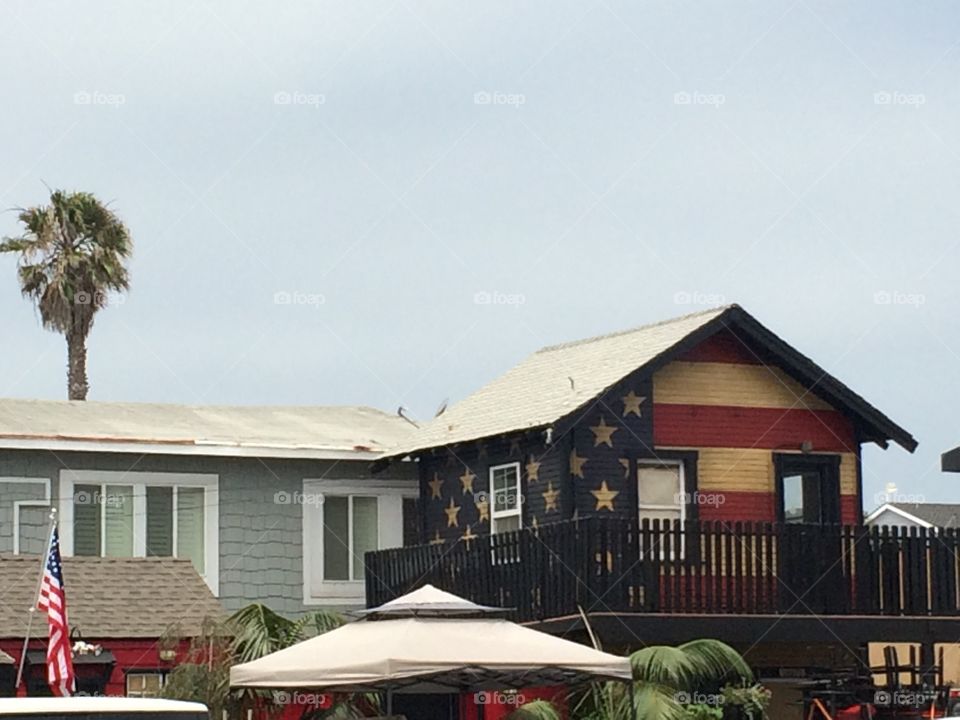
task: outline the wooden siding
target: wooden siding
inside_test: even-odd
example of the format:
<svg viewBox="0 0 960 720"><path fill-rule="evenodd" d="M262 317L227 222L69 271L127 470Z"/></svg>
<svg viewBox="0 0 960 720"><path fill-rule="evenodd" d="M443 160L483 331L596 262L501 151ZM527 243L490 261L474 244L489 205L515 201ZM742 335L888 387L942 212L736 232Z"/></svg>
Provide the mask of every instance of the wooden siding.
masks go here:
<svg viewBox="0 0 960 720"><path fill-rule="evenodd" d="M831 406L806 390L783 371L773 366L733 364L729 363L676 361L667 365L654 374L654 390L656 403L772 408L807 408L817 410L830 410Z"/></svg>
<svg viewBox="0 0 960 720"><path fill-rule="evenodd" d="M541 431L530 433L521 433L477 443L441 449L420 458L420 488L423 542L447 542L490 532L490 492L489 469L494 466L515 462L520 463L524 526L566 519L572 514L571 495L566 471L567 451L563 438L548 446ZM548 510L544 496L551 488L557 490L556 505Z"/></svg>
<svg viewBox="0 0 960 720"><path fill-rule="evenodd" d="M815 452L856 452L857 444L852 423L841 413L830 410L817 410L675 404L665 404L658 401L654 406L654 441L657 446L675 446L749 448L780 450L791 447L798 449L801 442L810 441Z"/></svg>

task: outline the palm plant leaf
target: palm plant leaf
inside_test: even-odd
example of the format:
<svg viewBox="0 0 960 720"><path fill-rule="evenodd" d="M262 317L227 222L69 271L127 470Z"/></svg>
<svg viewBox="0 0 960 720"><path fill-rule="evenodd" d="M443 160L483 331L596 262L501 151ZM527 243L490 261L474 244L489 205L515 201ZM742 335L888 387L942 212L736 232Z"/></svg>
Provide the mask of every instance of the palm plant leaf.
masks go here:
<svg viewBox="0 0 960 720"><path fill-rule="evenodd" d="M290 645L291 639L296 636L296 623L282 616L260 603L255 603L241 609L232 615L228 621L234 632L233 648L237 663L245 663L259 658Z"/></svg>
<svg viewBox="0 0 960 720"><path fill-rule="evenodd" d="M561 720L561 715L555 705L548 700L538 699L521 705L507 715L505 720Z"/></svg>
<svg viewBox="0 0 960 720"><path fill-rule="evenodd" d="M753 672L742 656L734 649L721 641L710 639L699 639L681 645L678 649L687 656L694 680L698 684L709 684L727 679L735 679L748 683L752 683L754 679Z"/></svg>

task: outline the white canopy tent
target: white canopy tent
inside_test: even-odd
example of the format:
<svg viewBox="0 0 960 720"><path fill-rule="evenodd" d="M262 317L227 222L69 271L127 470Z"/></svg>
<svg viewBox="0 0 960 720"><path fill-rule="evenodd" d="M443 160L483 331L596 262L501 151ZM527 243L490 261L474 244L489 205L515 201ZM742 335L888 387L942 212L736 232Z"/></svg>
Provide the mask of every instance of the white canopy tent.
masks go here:
<svg viewBox="0 0 960 720"><path fill-rule="evenodd" d="M364 613L365 618L230 670L230 680L233 687L272 688L307 688L330 691L378 691L420 693L451 693L512 688L572 684L599 679L628 681L632 678L629 660L491 616L503 613L502 609L480 606L429 585Z"/></svg>

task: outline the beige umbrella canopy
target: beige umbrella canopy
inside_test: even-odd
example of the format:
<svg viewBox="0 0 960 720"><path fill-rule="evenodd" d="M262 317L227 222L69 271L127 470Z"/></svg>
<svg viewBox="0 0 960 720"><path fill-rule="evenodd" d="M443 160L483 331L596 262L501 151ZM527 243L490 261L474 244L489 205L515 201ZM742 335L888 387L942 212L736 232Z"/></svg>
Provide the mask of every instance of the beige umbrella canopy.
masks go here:
<svg viewBox="0 0 960 720"><path fill-rule="evenodd" d="M503 610L480 606L429 585L364 613L365 618L249 663L233 667L229 675L232 687L293 688L345 691L455 692L577 683L597 679L628 681L632 678L629 660L490 616Z"/></svg>

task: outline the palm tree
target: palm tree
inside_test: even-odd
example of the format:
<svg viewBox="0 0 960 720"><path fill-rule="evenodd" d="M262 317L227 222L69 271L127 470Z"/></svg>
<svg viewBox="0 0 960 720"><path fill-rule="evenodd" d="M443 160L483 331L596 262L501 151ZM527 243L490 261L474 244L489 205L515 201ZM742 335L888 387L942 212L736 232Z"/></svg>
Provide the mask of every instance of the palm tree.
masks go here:
<svg viewBox="0 0 960 720"><path fill-rule="evenodd" d="M711 688L718 688L725 681L737 681L741 683L752 683L754 679L752 671L741 655L729 645L714 639L699 639L677 646L651 646L633 653L630 658L636 690L635 705L645 712L644 717L653 720L672 720L683 717L684 699L688 704L694 693Z"/></svg>
<svg viewBox="0 0 960 720"><path fill-rule="evenodd" d="M6 238L0 244L0 252L14 252L20 254L18 272L22 295L35 301L43 327L65 335L68 348L68 396L70 400L86 400L88 389L86 366L86 344L96 313L106 305L109 292L129 289L129 274L125 263L131 255L132 243L129 231L115 213L90 193L51 191L49 205L20 209L18 218L25 228L22 236Z"/></svg>
<svg viewBox="0 0 960 720"><path fill-rule="evenodd" d="M576 706L574 716L591 720L681 720L686 717L685 708L698 692L708 689L718 689L723 682L753 683L753 674L748 664L736 650L722 642L710 639L700 639L677 646L651 646L635 652L630 657L634 681L633 696L628 685L613 682L594 684Z"/></svg>

